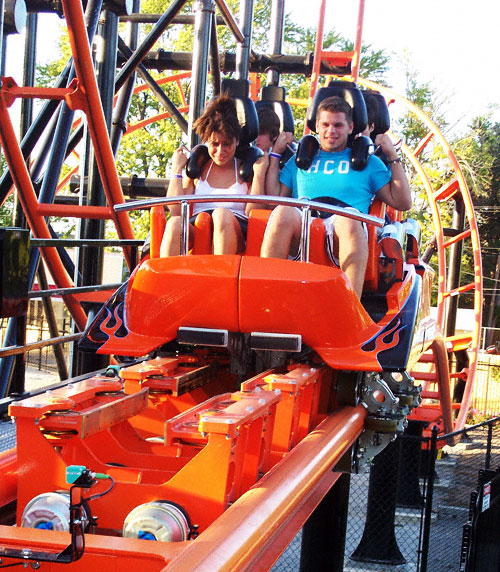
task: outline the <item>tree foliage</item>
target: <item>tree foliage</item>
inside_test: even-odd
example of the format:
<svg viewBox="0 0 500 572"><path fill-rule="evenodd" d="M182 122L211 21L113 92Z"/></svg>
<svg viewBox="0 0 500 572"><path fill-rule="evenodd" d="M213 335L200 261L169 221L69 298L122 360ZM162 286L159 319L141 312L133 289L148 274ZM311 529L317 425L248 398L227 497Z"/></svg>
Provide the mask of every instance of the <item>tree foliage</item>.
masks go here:
<svg viewBox="0 0 500 572"><path fill-rule="evenodd" d="M500 123L494 122L486 114L475 118L472 122L469 132L455 143L455 148L470 189L475 210L481 244L483 272L485 293L485 311L489 306L495 285L496 267L500 250L500 228L498 224L500 197ZM495 319L494 328L500 316L500 312L495 308ZM488 312L484 311L483 322L486 326Z"/></svg>

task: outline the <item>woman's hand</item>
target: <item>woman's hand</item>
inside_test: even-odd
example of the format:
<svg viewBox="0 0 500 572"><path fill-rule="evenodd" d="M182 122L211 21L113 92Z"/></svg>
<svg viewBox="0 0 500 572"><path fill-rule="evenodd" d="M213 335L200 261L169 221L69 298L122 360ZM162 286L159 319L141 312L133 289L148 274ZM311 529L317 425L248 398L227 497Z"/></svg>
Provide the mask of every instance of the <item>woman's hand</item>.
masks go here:
<svg viewBox="0 0 500 572"><path fill-rule="evenodd" d="M188 158L184 152L183 147L179 147L181 148L176 149L172 155L172 174L176 175L177 174L181 174L181 172L186 165L188 160Z"/></svg>
<svg viewBox="0 0 500 572"><path fill-rule="evenodd" d="M253 165L253 169L254 177L262 180L262 182L265 178L266 174L269 164L269 157L267 152L264 152L264 155L255 161Z"/></svg>

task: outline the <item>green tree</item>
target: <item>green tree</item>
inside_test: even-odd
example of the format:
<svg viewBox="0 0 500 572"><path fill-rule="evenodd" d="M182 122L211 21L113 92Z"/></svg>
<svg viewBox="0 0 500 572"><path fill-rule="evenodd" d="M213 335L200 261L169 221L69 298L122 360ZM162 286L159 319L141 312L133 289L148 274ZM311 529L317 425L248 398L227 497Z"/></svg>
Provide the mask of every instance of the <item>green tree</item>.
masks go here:
<svg viewBox="0 0 500 572"><path fill-rule="evenodd" d="M11 193L6 200L0 207L0 227L7 227L12 226L13 223L12 216L14 205L13 195Z"/></svg>
<svg viewBox="0 0 500 572"><path fill-rule="evenodd" d="M494 292L496 268L500 251L500 229L498 223L498 215L500 200L500 123L491 121L491 117L486 115L477 117L472 121L469 132L459 139L456 144L457 153L471 192L476 214L481 246L485 296L484 294L485 305L483 315L483 325L487 325L489 305ZM495 307L493 328L497 326L500 316L500 310Z"/></svg>

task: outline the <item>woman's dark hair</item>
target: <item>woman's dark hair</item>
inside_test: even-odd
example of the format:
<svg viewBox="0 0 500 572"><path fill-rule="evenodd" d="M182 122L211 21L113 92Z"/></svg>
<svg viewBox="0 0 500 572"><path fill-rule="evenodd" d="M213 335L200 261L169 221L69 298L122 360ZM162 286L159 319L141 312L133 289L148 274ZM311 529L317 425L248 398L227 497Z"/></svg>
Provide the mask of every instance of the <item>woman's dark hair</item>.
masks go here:
<svg viewBox="0 0 500 572"><path fill-rule="evenodd" d="M207 141L209 137L212 133L217 132L221 134L229 140L235 138L239 140L241 129L238 119L236 107L234 100L227 95L222 94L210 101L201 117L196 120L193 126L197 134L201 137L202 141Z"/></svg>

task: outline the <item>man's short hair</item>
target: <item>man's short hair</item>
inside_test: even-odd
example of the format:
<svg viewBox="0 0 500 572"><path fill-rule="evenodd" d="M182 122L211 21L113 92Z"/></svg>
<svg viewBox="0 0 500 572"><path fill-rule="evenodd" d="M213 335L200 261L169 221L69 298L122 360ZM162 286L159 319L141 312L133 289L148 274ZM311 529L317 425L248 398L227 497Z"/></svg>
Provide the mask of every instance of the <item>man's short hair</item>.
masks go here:
<svg viewBox="0 0 500 572"><path fill-rule="evenodd" d="M268 134L272 142L279 135L280 131L280 120L277 114L269 107L262 107L258 109L259 130L259 134Z"/></svg>
<svg viewBox="0 0 500 572"><path fill-rule="evenodd" d="M331 96L321 101L319 105L317 110L316 117L318 117L320 112L324 110L334 113L344 112L347 122L350 123L353 121L353 115L352 108L343 98L336 96Z"/></svg>

